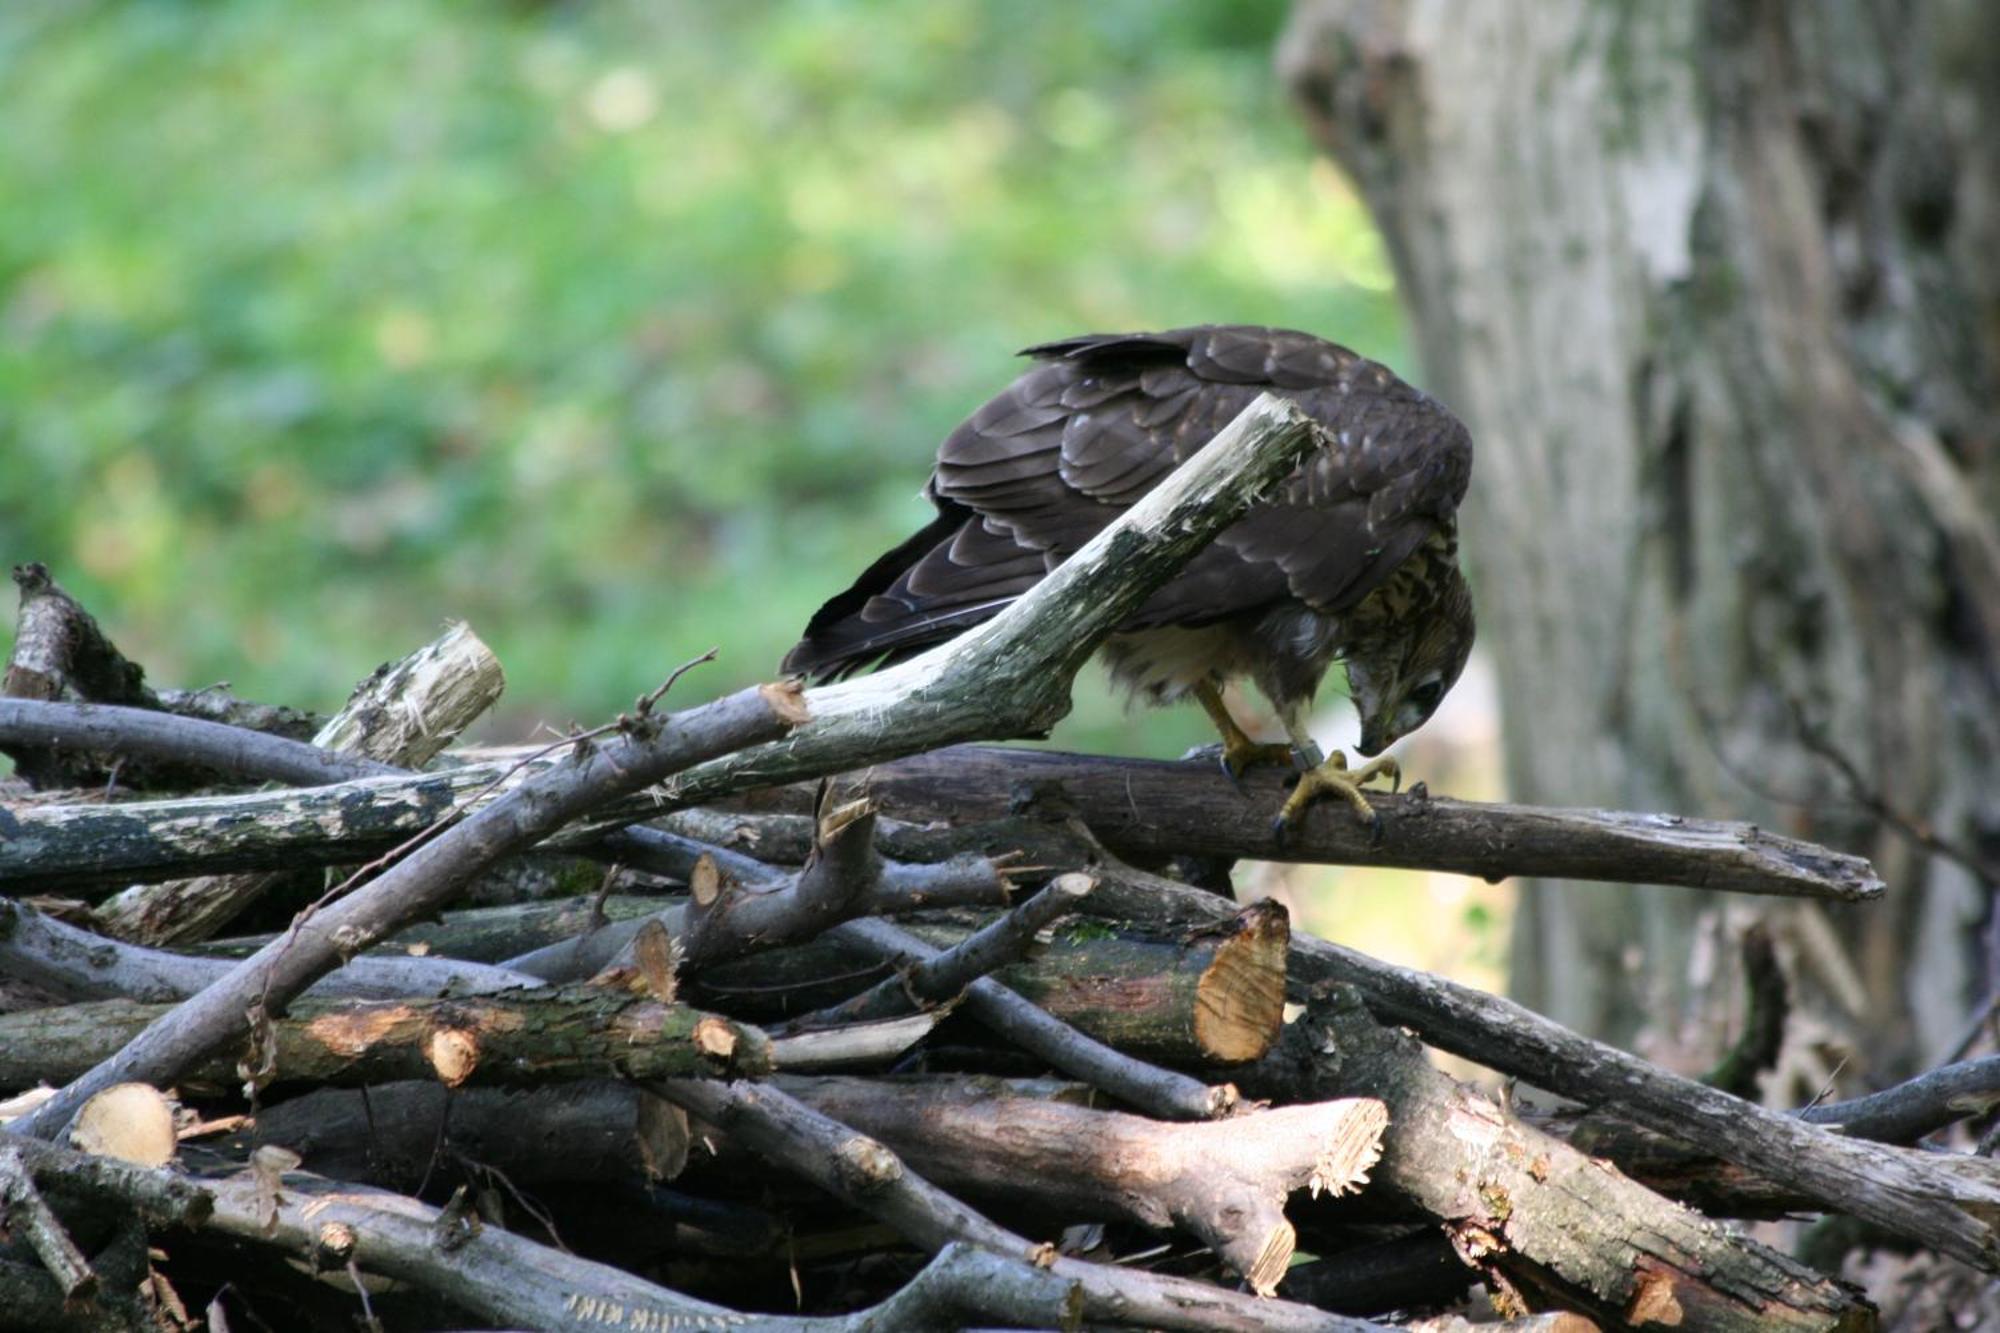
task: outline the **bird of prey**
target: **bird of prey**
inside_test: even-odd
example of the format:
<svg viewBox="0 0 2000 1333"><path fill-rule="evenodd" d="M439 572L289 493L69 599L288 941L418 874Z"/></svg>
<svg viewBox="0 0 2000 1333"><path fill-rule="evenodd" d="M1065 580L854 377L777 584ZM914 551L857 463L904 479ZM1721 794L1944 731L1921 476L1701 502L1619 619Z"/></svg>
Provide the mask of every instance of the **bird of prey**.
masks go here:
<svg viewBox="0 0 2000 1333"><path fill-rule="evenodd" d="M938 513L928 525L880 558L815 614L783 669L823 681L907 659L997 614L1195 452L1263 391L1289 398L1324 427L1324 441L1267 501L1252 508L1147 601L1101 649L1115 683L1147 703L1197 698L1222 735L1222 764L1233 779L1251 762L1297 760L1304 772L1279 816L1281 832L1315 796L1337 794L1366 819L1377 820L1361 784L1401 772L1386 756L1350 771L1339 751L1323 761L1304 724L1317 685L1332 661L1343 660L1362 726L1359 753L1371 757L1427 720L1462 671L1475 634L1469 591L1456 562L1456 510L1468 484L1472 450L1467 430L1446 408L1372 361L1305 332L1249 326L1201 326L1154 333L1084 335L1027 348L1035 364L946 438L925 491ZM1293 747L1251 742L1224 706L1220 687L1235 678L1253 681L1274 706Z"/></svg>

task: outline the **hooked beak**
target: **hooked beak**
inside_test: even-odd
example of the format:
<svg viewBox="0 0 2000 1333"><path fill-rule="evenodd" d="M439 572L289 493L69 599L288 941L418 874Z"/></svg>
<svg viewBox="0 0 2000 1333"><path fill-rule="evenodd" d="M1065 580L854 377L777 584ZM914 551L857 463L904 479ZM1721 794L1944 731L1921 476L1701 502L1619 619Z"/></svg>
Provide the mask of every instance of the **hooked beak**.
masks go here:
<svg viewBox="0 0 2000 1333"><path fill-rule="evenodd" d="M1373 758L1387 748L1393 738L1384 737L1379 731L1365 726L1361 738L1356 748L1363 757Z"/></svg>

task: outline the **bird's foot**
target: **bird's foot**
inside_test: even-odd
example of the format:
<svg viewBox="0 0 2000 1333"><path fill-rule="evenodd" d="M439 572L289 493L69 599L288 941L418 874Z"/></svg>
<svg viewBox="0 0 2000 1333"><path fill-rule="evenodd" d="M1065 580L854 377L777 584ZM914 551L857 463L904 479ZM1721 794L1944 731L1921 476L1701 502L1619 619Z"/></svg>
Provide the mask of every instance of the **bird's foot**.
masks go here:
<svg viewBox="0 0 2000 1333"><path fill-rule="evenodd" d="M1335 750L1326 761L1304 772L1273 822L1273 831L1281 847L1310 803L1327 796L1337 796L1351 807L1361 819L1369 824L1373 837L1378 840L1382 835L1382 820L1362 790L1364 785L1379 778L1389 778L1392 791L1400 787L1401 769L1394 757L1384 756L1371 760L1357 769L1349 770L1345 754Z"/></svg>
<svg viewBox="0 0 2000 1333"><path fill-rule="evenodd" d="M1254 741L1239 731L1232 737L1224 737L1218 761L1224 774L1241 792L1241 775L1256 764L1293 765L1295 756L1291 746L1284 743Z"/></svg>

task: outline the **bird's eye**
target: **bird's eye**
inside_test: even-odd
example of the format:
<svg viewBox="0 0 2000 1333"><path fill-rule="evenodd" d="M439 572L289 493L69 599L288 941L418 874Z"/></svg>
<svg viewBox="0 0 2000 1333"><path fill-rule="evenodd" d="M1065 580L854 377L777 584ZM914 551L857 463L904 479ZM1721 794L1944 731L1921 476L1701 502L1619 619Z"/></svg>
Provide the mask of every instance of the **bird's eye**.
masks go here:
<svg viewBox="0 0 2000 1333"><path fill-rule="evenodd" d="M1428 680L1419 685L1411 692L1410 701L1427 712L1436 706L1441 698L1443 691L1442 682L1435 680Z"/></svg>

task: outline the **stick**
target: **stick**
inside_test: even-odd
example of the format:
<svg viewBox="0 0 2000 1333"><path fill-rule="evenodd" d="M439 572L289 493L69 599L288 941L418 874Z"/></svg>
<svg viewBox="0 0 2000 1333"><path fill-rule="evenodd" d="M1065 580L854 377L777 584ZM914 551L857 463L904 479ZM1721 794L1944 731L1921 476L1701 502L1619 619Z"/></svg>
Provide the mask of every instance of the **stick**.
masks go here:
<svg viewBox="0 0 2000 1333"><path fill-rule="evenodd" d="M0 898L0 972L72 1001L120 998L142 1001L184 1000L227 976L236 965L225 959L198 957L114 941L47 916L23 904ZM497 966L438 957L356 956L312 984L306 992L317 996L377 999L446 993L489 993L536 984L537 978Z"/></svg>
<svg viewBox="0 0 2000 1333"><path fill-rule="evenodd" d="M866 827L841 838L846 859L826 859L777 881L746 885L723 880L714 900L699 913L684 899L647 916L609 924L586 935L541 946L509 958L501 965L513 971L551 981L577 980L630 960L631 944L650 921L656 921L683 946L680 973L690 978L752 951L809 939L833 924L856 916L901 914L931 906L1005 904L1009 883L999 867L984 857L961 857L933 866L903 867L881 861L866 850Z"/></svg>
<svg viewBox="0 0 2000 1333"><path fill-rule="evenodd" d="M501 798L412 853L362 888L298 924L290 935L264 948L144 1032L115 1057L73 1082L17 1126L21 1132L53 1138L90 1094L115 1082L138 1081L163 1086L241 1031L245 1013L277 1011L314 979L399 926L443 906L478 871L499 857L522 849L612 795L636 789L701 759L781 734L802 716L795 694L763 686L663 719L637 718L628 733L574 745L565 764L538 772Z"/></svg>
<svg viewBox="0 0 2000 1333"><path fill-rule="evenodd" d="M1989 1271L2000 1271L2000 1240L1980 1217L2000 1210L2000 1166L1981 1158L1935 1155L1863 1143L1662 1070L1636 1057L1577 1035L1517 1004L1424 974L1396 968L1330 942L1303 937L1297 943L1292 974L1296 983L1341 982L1356 985L1379 1018L1409 1026L1432 1045L1569 1097L1615 1109L1644 1126L1699 1146L1817 1200Z"/></svg>
<svg viewBox="0 0 2000 1333"><path fill-rule="evenodd" d="M59 1284L67 1301L88 1300L98 1288L99 1278L35 1186L21 1153L15 1148L0 1146L0 1213L4 1214L6 1232L12 1237L23 1238Z"/></svg>
<svg viewBox="0 0 2000 1333"><path fill-rule="evenodd" d="M270 1070L258 1082L350 1086L432 1076L449 1085L494 1084L519 1087L591 1076L758 1075L770 1071L770 1041L756 1028L688 1007L606 987L581 986L442 1000L296 1001L289 1016L270 1020ZM0 1016L0 1089L78 1078L171 1011L170 1007L114 1000ZM223 1054L184 1070L181 1077L223 1088L240 1081L235 1055Z"/></svg>
<svg viewBox="0 0 2000 1333"><path fill-rule="evenodd" d="M1180 1120L1207 1120L1226 1114L1236 1103L1235 1089L1227 1084L1212 1087L1185 1076L1149 1066L1088 1037L1051 1016L992 979L981 976L965 987L966 1009L988 1027L1064 1071L1158 1117ZM866 919L847 922L830 933L887 960L905 956L928 962L941 952L886 921Z"/></svg>
<svg viewBox="0 0 2000 1333"><path fill-rule="evenodd" d="M1345 988L1328 988L1287 1030L1276 1052L1241 1077L1250 1094L1286 1102L1365 1094L1383 1099L1390 1115L1373 1189L1401 1195L1442 1221L1462 1259L1524 1290L1560 1293L1565 1304L1583 1303L1611 1326L1686 1325L1726 1333L1832 1333L1860 1327L1865 1308L1850 1290L1757 1243L1662 1198L1560 1140L1527 1126L1478 1093L1432 1067L1415 1042L1371 1018L1361 997Z"/></svg>
<svg viewBox="0 0 2000 1333"><path fill-rule="evenodd" d="M1280 841L1270 823L1285 794L1289 774L1256 768L1244 776L1240 793L1210 762L1172 762L1094 757L1016 748L960 746L880 764L868 772L868 789L885 813L907 821L998 819L1013 813L1017 792L1059 787L1063 801L1108 848L1128 858L1192 855L1443 870L1489 879L1525 876L1678 886L1856 902L1880 897L1883 887L1868 861L1742 824L1669 815L1464 802L1417 793L1369 795L1383 822L1381 839L1335 803L1316 806Z"/></svg>
<svg viewBox="0 0 2000 1333"><path fill-rule="evenodd" d="M130 706L0 698L0 748L107 753L162 762L196 765L237 781L273 781L311 787L360 778L395 775L396 767L364 758L337 755L313 744L226 724Z"/></svg>
<svg viewBox="0 0 2000 1333"><path fill-rule="evenodd" d="M887 1018L940 1004L956 996L974 980L1023 957L1040 931L1069 911L1096 886L1086 875L1071 874L1059 877L1042 890L963 941L924 960L898 958L893 960L900 972L845 1002L804 1016L780 1029L781 1034Z"/></svg>
<svg viewBox="0 0 2000 1333"><path fill-rule="evenodd" d="M1284 1302L1259 1300L1198 1283L1061 1258L1000 1227L910 1171L887 1147L817 1112L769 1085L676 1080L656 1085L661 1094L760 1153L889 1225L925 1249L936 1250L961 1240L1019 1261L1031 1260L1081 1288L1083 1317L1180 1330L1337 1330L1342 1333L1379 1327Z"/></svg>
<svg viewBox="0 0 2000 1333"><path fill-rule="evenodd" d="M430 789L388 809L351 810L352 791L341 795L307 790L239 797L206 796L118 806L119 816L106 820L107 806L44 806L12 816L0 810L0 881L18 892L86 889L108 883L157 882L200 871L295 869L375 856L433 824L442 812ZM407 770L360 755L342 755L307 742L213 721L132 707L0 699L0 744L57 744L208 769L242 781L272 781L310 788L396 776ZM703 854L740 882L760 882L778 873L751 858L668 831L633 826L590 839L565 839L581 852L683 880ZM316 822L323 840L317 847L297 847L280 831L297 818ZM438 774L440 788L471 794L490 784L491 771L486 776Z"/></svg>
<svg viewBox="0 0 2000 1333"><path fill-rule="evenodd" d="M313 737L312 747L388 766L388 771L422 768L500 696L505 682L499 661L471 629L460 622L438 639L393 664L386 664L358 685L344 707ZM139 943L163 945L206 940L288 876L279 874L208 876L188 881L131 887L100 906L94 915L105 934Z"/></svg>

